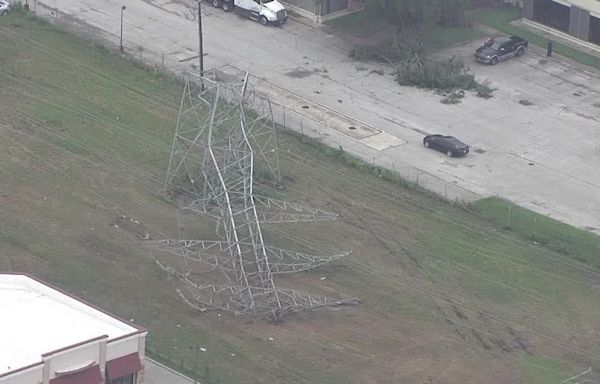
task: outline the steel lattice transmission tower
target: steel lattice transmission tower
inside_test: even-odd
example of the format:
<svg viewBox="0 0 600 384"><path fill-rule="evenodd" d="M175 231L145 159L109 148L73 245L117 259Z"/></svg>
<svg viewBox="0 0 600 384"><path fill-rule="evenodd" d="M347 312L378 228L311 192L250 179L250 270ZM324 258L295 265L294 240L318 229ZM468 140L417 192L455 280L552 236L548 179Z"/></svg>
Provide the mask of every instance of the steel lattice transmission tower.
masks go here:
<svg viewBox="0 0 600 384"><path fill-rule="evenodd" d="M249 86L247 73L241 82L223 84L204 78L202 92L192 77L186 80L166 181L166 191L184 208L216 218L224 233L224 240L216 241L169 239L147 242L154 247L168 254L179 256L179 265L168 265L156 260L163 269L179 279L187 293L179 291L186 302L199 309L226 309L236 314L259 313L278 319L288 313L358 303L358 299L335 300L300 293L294 290L283 290L276 287L273 275L281 273L290 273L312 269L347 255L349 252L327 256L316 256L265 246L260 223L329 220L335 218L334 214L301 205L255 196L254 189L255 165L260 163L271 179L279 183L281 178L277 155L275 130L269 101L257 95Z"/></svg>

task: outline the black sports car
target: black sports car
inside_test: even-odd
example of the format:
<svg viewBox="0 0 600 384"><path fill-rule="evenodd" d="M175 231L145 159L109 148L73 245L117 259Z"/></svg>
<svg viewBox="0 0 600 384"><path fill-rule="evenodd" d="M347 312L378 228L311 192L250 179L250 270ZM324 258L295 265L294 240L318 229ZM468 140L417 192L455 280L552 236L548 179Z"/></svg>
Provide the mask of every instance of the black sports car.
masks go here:
<svg viewBox="0 0 600 384"><path fill-rule="evenodd" d="M450 157L460 157L466 155L469 151L470 147L466 144L455 138L451 136L445 136L437 134L426 136L423 140L423 144L426 148L430 148L444 153Z"/></svg>

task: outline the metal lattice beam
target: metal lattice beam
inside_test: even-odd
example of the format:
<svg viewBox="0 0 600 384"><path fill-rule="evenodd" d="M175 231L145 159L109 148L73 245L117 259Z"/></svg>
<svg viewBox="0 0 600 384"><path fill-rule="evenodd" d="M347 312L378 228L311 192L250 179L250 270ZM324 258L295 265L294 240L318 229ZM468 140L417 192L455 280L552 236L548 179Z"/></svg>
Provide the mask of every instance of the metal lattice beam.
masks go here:
<svg viewBox="0 0 600 384"><path fill-rule="evenodd" d="M335 214L305 206L254 195L254 182L257 162L278 184L281 179L276 148L276 138L270 103L252 90L246 74L241 82L234 84L220 84L205 78L203 92L190 77L185 84L165 185L166 191L184 208L216 218L223 231L225 239L216 241L190 240L167 240L151 241L146 244L166 253L182 257L176 267L162 263L157 259L159 266L183 284L179 293L186 302L200 309L225 309L236 314L265 313L277 319L286 314L304 310L312 310L358 303L357 299L337 300L276 288L273 275L310 270L346 256L349 252L328 256L317 256L265 246L261 224L336 219ZM207 276L211 271L219 274ZM198 264L208 268L197 268Z"/></svg>

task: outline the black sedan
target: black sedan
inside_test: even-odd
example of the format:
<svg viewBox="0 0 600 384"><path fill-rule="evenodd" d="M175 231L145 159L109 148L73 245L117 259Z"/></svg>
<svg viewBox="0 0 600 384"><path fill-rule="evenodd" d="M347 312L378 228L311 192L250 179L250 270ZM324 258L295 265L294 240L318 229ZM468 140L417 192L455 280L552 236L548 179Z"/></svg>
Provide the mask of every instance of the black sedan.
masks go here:
<svg viewBox="0 0 600 384"><path fill-rule="evenodd" d="M460 157L466 155L469 151L470 147L466 144L455 138L451 136L445 136L437 134L426 136L423 140L423 144L426 148L430 148L444 153L450 157Z"/></svg>

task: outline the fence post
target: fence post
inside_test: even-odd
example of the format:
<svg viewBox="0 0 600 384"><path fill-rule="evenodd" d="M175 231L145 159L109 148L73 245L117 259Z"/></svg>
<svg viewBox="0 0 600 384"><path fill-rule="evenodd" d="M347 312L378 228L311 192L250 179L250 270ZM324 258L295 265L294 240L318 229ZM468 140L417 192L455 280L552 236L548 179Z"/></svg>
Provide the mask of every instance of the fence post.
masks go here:
<svg viewBox="0 0 600 384"><path fill-rule="evenodd" d="M508 209L507 224L507 228L510 228L511 214L511 210L512 206L509 202Z"/></svg>

